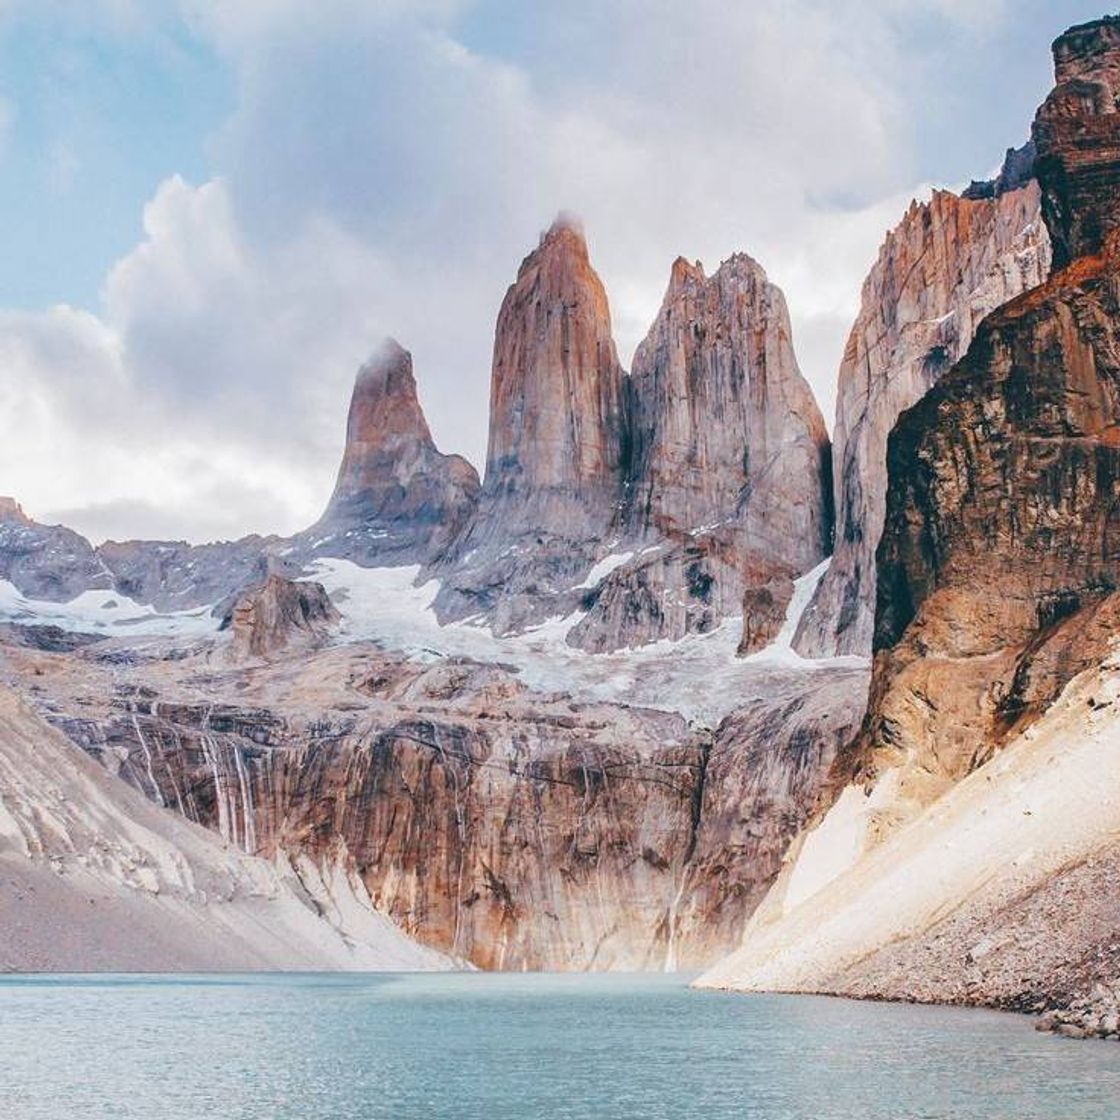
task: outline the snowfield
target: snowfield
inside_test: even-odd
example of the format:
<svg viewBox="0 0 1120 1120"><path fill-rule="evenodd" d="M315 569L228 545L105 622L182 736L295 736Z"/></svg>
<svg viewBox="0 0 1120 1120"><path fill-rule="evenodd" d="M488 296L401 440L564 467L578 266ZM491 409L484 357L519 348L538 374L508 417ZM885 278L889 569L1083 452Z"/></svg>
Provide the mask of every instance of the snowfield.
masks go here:
<svg viewBox="0 0 1120 1120"><path fill-rule="evenodd" d="M734 616L710 633L604 654L591 654L567 645L567 635L583 616L579 613L551 620L518 635L497 637L483 623L470 620L441 626L432 607L441 584L434 580L418 585L420 566L364 568L345 560L324 558L311 563L304 578L322 583L344 617L336 640L344 642L372 641L384 648L418 658L465 658L512 665L529 687L548 692L563 691L586 700L614 701L678 712L691 720L711 726L753 696L767 695L777 676L832 667L866 667L866 660L851 657L820 661L803 660L790 646L797 624L827 566L827 561L797 581L784 627L771 645L746 659L735 656L743 622ZM12 584L0 581L0 621L52 625L75 632L118 637L141 636L204 637L216 633L219 623L208 607L166 615L110 591L88 591L66 604L26 598ZM630 558L619 552L602 560L584 581L591 587Z"/></svg>
<svg viewBox="0 0 1120 1120"><path fill-rule="evenodd" d="M628 703L677 712L701 724L713 725L753 695L764 694L776 671L867 666L864 659L852 657L820 661L804 660L789 646L801 614L827 568L827 562L798 580L786 623L773 645L748 658L735 657L743 621L733 616L712 632L604 654L591 654L566 644L567 633L584 617L579 613L550 620L520 635L497 637L486 627L470 620L440 627L432 607L440 585L434 580L416 587L419 567L366 569L344 560L326 559L315 562L308 577L322 583L343 615L343 640L374 640L388 648L428 657L462 657L514 665L527 685L543 691L564 691L585 699ZM623 562L617 554L601 564Z"/></svg>
<svg viewBox="0 0 1120 1120"><path fill-rule="evenodd" d="M183 612L163 613L110 590L88 590L69 602L59 603L25 597L10 582L0 580L0 620L20 624L53 625L72 632L110 636L146 635L199 636L216 632L220 621L212 616L213 604Z"/></svg>

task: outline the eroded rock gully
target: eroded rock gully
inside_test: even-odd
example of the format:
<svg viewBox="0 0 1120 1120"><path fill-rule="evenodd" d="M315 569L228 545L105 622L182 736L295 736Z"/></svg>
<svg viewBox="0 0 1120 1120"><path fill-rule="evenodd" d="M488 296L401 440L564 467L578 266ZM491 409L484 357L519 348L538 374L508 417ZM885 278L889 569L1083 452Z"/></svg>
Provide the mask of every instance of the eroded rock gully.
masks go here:
<svg viewBox="0 0 1120 1120"><path fill-rule="evenodd" d="M265 855L306 856L354 867L378 908L419 940L488 968L568 969L693 967L710 962L735 944L747 916L777 872L786 846L807 815L837 749L859 722L862 676L856 671L795 675L769 698L754 700L714 730L691 728L677 715L532 692L501 666L447 660L426 667L367 647L350 646L232 670L211 652L170 659L129 651L126 674L118 664L124 651L92 647L74 655L11 647L5 664L28 681L37 706L78 744L152 799L221 833L232 844Z"/></svg>

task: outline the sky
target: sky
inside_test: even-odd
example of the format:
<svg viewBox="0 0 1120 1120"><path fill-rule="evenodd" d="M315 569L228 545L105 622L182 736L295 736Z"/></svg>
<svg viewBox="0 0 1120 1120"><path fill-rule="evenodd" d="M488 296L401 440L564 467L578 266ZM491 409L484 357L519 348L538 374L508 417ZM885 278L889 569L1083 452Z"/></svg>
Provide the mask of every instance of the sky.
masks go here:
<svg viewBox="0 0 1120 1120"><path fill-rule="evenodd" d="M301 529L316 519L333 486L355 370L387 334L412 351L422 403L440 448L484 462L494 317L520 262L561 209L579 214L610 299L616 339L624 366L653 319L677 255L701 260L710 272L736 250L751 253L787 295L799 363L831 424L840 356L876 249L913 198L991 175L1007 147L1021 144L1051 82L1050 41L1068 25L1104 14L1099 5L1065 0L634 0L316 0L0 0L0 494L14 495L37 520L67 523L95 539L141 537L205 540Z"/></svg>

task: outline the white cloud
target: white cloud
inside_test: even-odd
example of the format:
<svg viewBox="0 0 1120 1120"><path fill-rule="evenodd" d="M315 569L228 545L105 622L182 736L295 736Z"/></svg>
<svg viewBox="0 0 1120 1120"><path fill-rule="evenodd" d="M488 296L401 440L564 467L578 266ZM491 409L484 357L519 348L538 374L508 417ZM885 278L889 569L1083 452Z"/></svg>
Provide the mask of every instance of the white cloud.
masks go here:
<svg viewBox="0 0 1120 1120"><path fill-rule="evenodd" d="M0 479L35 512L62 512L96 535L180 531L193 537L296 528L315 517L332 484L353 371L382 335L390 332L414 352L422 396L438 441L482 461L493 323L505 287L541 229L561 207L581 213L612 303L621 355L626 362L657 309L674 256L700 257L710 269L736 249L751 252L786 289L802 366L831 416L835 373L863 276L913 190L913 106L929 93L898 23L917 8L979 35L1003 17L1003 7L930 0L903 8L889 0L773 0L741 5L695 0L686 15L673 0L586 0L543 8L498 0L328 1L312 6L293 0L182 0L186 17L235 71L238 105L212 146L220 176L199 186L167 179L144 210L142 242L107 274L97 316L61 307L36 315L0 315L0 418ZM118 0L106 9L117 22L135 22L137 6Z"/></svg>

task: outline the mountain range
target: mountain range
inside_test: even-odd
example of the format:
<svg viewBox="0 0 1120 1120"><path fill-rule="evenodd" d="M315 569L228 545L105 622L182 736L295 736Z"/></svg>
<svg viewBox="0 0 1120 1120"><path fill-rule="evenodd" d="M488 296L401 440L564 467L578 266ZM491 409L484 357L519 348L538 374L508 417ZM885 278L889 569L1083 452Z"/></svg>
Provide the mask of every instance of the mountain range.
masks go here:
<svg viewBox="0 0 1120 1120"><path fill-rule="evenodd" d="M996 178L912 204L886 239L869 275L840 367L833 441L797 363L785 299L756 260L737 252L712 271L682 257L671 264L664 302L626 372L613 342L609 303L577 218L561 214L522 262L497 314L485 472L434 446L407 349L387 339L357 374L336 488L319 522L297 535L206 544L89 541L65 527L36 524L13 499L0 499L0 889L19 923L0 918L0 967L231 967L256 951L245 923L279 915L258 960L279 967L705 968L702 985L982 1004L1039 1012L1063 1034L1120 1035L1120 874L1116 634L1120 569L1120 17L1069 29L1053 43L1056 85ZM187 953L171 932L186 913L201 931ZM37 932L65 922L72 933L53 941Z"/></svg>

